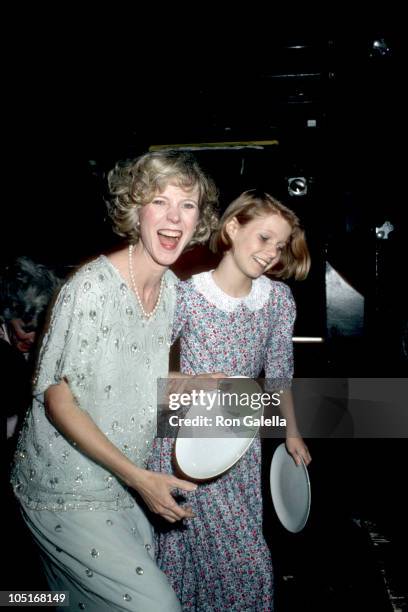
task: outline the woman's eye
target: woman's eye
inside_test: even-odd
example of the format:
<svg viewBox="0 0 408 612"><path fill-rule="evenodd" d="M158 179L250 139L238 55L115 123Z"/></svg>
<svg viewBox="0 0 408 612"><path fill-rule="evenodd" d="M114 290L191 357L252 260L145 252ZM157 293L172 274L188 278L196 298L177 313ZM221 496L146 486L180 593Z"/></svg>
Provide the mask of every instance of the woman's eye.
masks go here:
<svg viewBox="0 0 408 612"><path fill-rule="evenodd" d="M185 202L183 205L183 207L188 209L192 209L196 208L196 204L192 202Z"/></svg>
<svg viewBox="0 0 408 612"><path fill-rule="evenodd" d="M163 205L165 202L164 200L160 199L154 199L153 202L153 204L159 205Z"/></svg>
<svg viewBox="0 0 408 612"><path fill-rule="evenodd" d="M269 238L269 237L261 235L260 234L260 239L264 242L266 242Z"/></svg>

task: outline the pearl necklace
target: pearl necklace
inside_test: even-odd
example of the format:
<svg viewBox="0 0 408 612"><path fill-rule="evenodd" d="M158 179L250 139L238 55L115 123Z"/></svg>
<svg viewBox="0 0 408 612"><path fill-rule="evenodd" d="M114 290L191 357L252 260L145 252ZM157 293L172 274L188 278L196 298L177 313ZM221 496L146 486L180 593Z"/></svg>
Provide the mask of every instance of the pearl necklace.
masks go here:
<svg viewBox="0 0 408 612"><path fill-rule="evenodd" d="M147 313L145 310L137 288L134 276L133 269L132 254L133 256L133 245L129 244L128 252L129 272L130 277L133 289L139 306L144 318L149 319L155 314L160 304L163 289L164 281L164 276L161 277L160 287L158 297L155 306L151 312Z"/></svg>

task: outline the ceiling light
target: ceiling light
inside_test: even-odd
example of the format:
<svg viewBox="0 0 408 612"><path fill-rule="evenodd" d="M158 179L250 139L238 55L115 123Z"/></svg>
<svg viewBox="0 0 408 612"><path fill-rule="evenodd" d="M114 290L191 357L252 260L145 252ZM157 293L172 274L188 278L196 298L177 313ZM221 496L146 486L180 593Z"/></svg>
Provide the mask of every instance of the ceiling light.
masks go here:
<svg viewBox="0 0 408 612"><path fill-rule="evenodd" d="M288 177L288 191L289 195L294 196L303 196L307 194L308 188L308 183L306 177Z"/></svg>

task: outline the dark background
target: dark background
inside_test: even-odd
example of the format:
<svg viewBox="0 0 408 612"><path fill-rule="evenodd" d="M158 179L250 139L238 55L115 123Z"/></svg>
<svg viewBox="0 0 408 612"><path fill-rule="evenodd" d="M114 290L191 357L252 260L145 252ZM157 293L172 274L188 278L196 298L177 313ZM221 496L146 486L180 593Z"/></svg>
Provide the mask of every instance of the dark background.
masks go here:
<svg viewBox="0 0 408 612"><path fill-rule="evenodd" d="M228 41L215 44L208 29L205 39L192 28L181 38L151 27L149 45L138 41L139 22L134 22L134 36L114 37L108 28L99 33L97 23L79 24L61 41L59 28L52 28L47 37L31 35L12 71L12 112L9 116L14 145L7 182L12 191L2 208L2 264L21 254L51 265L62 275L85 259L116 246L103 203L106 173L117 159L139 155L153 145L242 141L278 141L259 149L199 150L197 156L219 185L221 210L245 188L263 187L296 211L305 226L313 260L310 277L302 283L291 283L298 307L295 335L321 337L324 342L295 344L296 376L383 377L405 376L408 368L405 244L408 239L402 149L405 118L403 38L379 19L378 25L339 33L285 35L275 29L268 36L255 34L250 28L231 34ZM309 440L313 461L310 467L313 496L311 519L302 534L290 536L278 523L268 497L268 468L273 446L265 447L265 530L274 555L277 580L277 605L279 610L357 609L390 610L378 559L369 532L372 523L388 540L387 562L398 593L407 587L402 566L395 560L407 545L406 512L402 500L407 443L403 440ZM362 319L350 317L346 306L328 317L327 262L362 302ZM186 253L174 269L182 276L214 265L205 248ZM307 194L291 196L287 184L292 177L306 177ZM30 579L14 575L12 584L25 586ZM329 298L341 306L344 297L340 290ZM388 234L380 229L387 220L395 228Z"/></svg>
<svg viewBox="0 0 408 612"><path fill-rule="evenodd" d="M305 226L314 264L307 282L292 284L299 305L296 335L325 337L329 341L323 362L332 357L330 344L334 343L337 363L345 334L354 351L346 351L345 375L391 375L404 371L408 350L406 344L406 299L401 285L408 214L403 199L403 131L404 123L403 64L403 40L394 29L377 27L343 30L342 34L285 36L248 34L205 46L198 35L194 45L153 31L151 43L144 45L124 34L120 45L109 30L98 31L96 22L89 32L84 22L67 41L58 30L27 45L13 72L11 127L14 145L7 185L11 190L2 211L2 262L22 253L63 269L115 245L103 202L106 173L118 159L144 153L151 145L257 140L278 142L260 149L198 151L197 156L214 177L220 189L221 211L243 190L254 186L264 188L293 208ZM326 320L325 270L327 261L347 284L364 299L364 325L356 321L345 333L341 321ZM205 252L189 254L178 265L181 275L208 260ZM288 179L299 176L307 178L307 195L294 197L288 194ZM382 241L375 233L387 220L395 229ZM365 351L358 339L363 336L369 349Z"/></svg>

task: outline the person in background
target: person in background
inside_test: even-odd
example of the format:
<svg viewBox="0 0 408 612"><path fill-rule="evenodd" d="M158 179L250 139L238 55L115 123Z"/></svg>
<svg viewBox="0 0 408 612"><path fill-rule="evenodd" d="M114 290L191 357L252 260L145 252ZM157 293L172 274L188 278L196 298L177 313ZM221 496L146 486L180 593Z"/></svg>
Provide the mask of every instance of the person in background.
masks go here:
<svg viewBox="0 0 408 612"><path fill-rule="evenodd" d="M2 395L2 421L7 438L6 443L6 466L5 473L8 474L15 451L20 428L31 402L31 389L33 370L39 340L44 328L47 310L62 281L51 268L22 255L1 268L0 275L0 373ZM3 517L12 546L8 550L7 566L4 571L5 587L11 590L17 590L23 586L27 589L46 589L44 578L39 566L37 552L18 510L18 506L10 486L6 486L3 497L5 511ZM24 558L30 571L22 579L21 550L24 550Z"/></svg>
<svg viewBox="0 0 408 612"><path fill-rule="evenodd" d="M53 270L22 255L5 267L0 274L0 354L2 386L2 394L8 399L5 403L7 423L8 452L11 457L17 432L30 402L31 394L31 381L38 337L43 330L47 309L61 282Z"/></svg>

